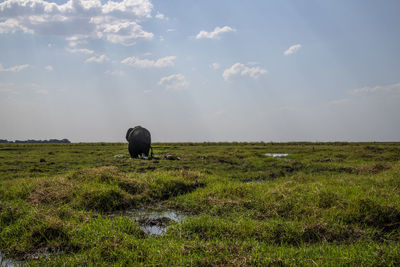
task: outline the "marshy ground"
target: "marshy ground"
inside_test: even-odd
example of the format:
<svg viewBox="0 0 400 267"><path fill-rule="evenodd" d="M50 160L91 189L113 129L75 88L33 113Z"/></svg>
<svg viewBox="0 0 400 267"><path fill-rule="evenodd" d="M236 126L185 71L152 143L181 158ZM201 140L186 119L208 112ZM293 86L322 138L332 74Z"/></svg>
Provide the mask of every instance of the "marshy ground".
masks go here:
<svg viewBox="0 0 400 267"><path fill-rule="evenodd" d="M400 266L400 143L157 143L152 146L159 159L148 160L130 159L126 144L117 143L113 144L98 143L94 144L0 144L0 251L5 257L33 265L175 265L367 265ZM145 227L158 226L163 229L159 234L146 231ZM143 215L147 210L150 215Z"/></svg>

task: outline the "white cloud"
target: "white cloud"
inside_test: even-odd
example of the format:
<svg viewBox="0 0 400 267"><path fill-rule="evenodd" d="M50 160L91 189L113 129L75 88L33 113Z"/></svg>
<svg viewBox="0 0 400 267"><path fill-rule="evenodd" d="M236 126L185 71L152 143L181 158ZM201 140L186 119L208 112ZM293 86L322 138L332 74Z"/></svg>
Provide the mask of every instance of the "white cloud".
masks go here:
<svg viewBox="0 0 400 267"><path fill-rule="evenodd" d="M69 43L70 48L71 47L75 47L79 45L79 44L83 44L88 42L89 37L84 35L73 35L65 38Z"/></svg>
<svg viewBox="0 0 400 267"><path fill-rule="evenodd" d="M144 20L150 18L153 6L150 0L123 0L119 2L109 1L103 4L100 0L69 0L63 4L59 4L42 0L6 0L0 4L0 34L5 33L13 33L20 31L25 33L47 35L62 36L67 39L72 37L76 40L68 40L73 47L82 40L95 39L104 39L110 42L126 45L133 45L137 39L149 39L153 38L153 33L145 31L140 24Z"/></svg>
<svg viewBox="0 0 400 267"><path fill-rule="evenodd" d="M158 85L163 86L167 89L170 90L180 90L186 88L189 84L183 74L174 74L169 76L161 78L161 79L158 84Z"/></svg>
<svg viewBox="0 0 400 267"><path fill-rule="evenodd" d="M141 19L146 18L151 18L151 13L153 6L151 2L147 0L123 0L119 2L109 1L101 7L104 14L112 14L124 16L130 16L134 15ZM101 2L97 0L90 0L86 2L93 2L98 4L96 5L101 5Z"/></svg>
<svg viewBox="0 0 400 267"><path fill-rule="evenodd" d="M70 52L68 53L73 53L88 54L93 54L94 52L94 51L89 49L83 48L79 49L75 48L66 48L66 51Z"/></svg>
<svg viewBox="0 0 400 267"><path fill-rule="evenodd" d="M236 63L227 69L223 72L223 77L225 81L229 80L230 78L238 75L243 76L247 76L253 79L257 79L262 75L264 75L268 73L268 71L257 66L258 67L249 67L241 63Z"/></svg>
<svg viewBox="0 0 400 267"><path fill-rule="evenodd" d="M155 16L156 18L162 20L167 19L169 18L165 17L165 15L159 12L157 12L157 14Z"/></svg>
<svg viewBox="0 0 400 267"><path fill-rule="evenodd" d="M174 65L174 60L177 58L174 56L166 56L168 57L161 58L156 60L142 59L135 57L128 57L121 61L121 63L131 66L133 66L143 68L150 68L154 67L158 68L172 66Z"/></svg>
<svg viewBox="0 0 400 267"><path fill-rule="evenodd" d="M124 76L125 74L125 72L121 70L109 70L105 71L105 74L115 76Z"/></svg>
<svg viewBox="0 0 400 267"><path fill-rule="evenodd" d="M44 67L45 70L51 72L49 71L53 71L53 67L50 65Z"/></svg>
<svg viewBox="0 0 400 267"><path fill-rule="evenodd" d="M14 66L6 68L4 68L0 63L0 72L18 72L23 70L24 69L28 68L30 66L27 64Z"/></svg>
<svg viewBox="0 0 400 267"><path fill-rule="evenodd" d="M297 44L290 46L283 54L286 56L290 55L295 53L302 47L301 44Z"/></svg>
<svg viewBox="0 0 400 267"><path fill-rule="evenodd" d="M218 63L213 63L210 65L210 69L211 68L215 70L219 69L220 68L220 64Z"/></svg>
<svg viewBox="0 0 400 267"><path fill-rule="evenodd" d="M34 33L34 31L22 25L21 24L17 19L9 18L10 19L6 19L4 22L0 22L0 34L9 33L14 33L18 31L21 31L25 33ZM0 15L1 13L1 5L3 4L0 4ZM0 16L1 19L3 17L1 16Z"/></svg>
<svg viewBox="0 0 400 267"><path fill-rule="evenodd" d="M203 39L201 38L214 39L219 38L219 35L223 33L230 32L235 32L236 30L228 26L225 26L221 28L220 27L216 27L213 32L208 32L203 30L198 33L196 37L196 39Z"/></svg>
<svg viewBox="0 0 400 267"><path fill-rule="evenodd" d="M103 55L98 55L100 56L95 56L91 57L84 62L89 63L102 63L110 60L109 59L107 56Z"/></svg>
<svg viewBox="0 0 400 267"><path fill-rule="evenodd" d="M154 35L149 32L143 31L141 26L137 23L133 21L113 21L115 22L104 23L99 27L100 31L98 36L104 36L109 42L114 43L118 43L129 46L129 45L133 45L136 43L136 39L140 38L147 39L152 39Z"/></svg>
<svg viewBox="0 0 400 267"><path fill-rule="evenodd" d="M373 87L365 87L357 89L351 90L348 92L351 94L371 93L384 92L400 91L400 83L395 83L397 84L385 85L380 85Z"/></svg>

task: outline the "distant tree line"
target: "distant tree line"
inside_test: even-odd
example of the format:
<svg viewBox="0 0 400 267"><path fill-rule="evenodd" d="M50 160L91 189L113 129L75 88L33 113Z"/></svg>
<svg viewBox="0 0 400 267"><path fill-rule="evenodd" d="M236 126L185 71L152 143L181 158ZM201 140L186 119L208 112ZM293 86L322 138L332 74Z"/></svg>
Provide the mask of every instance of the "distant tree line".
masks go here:
<svg viewBox="0 0 400 267"><path fill-rule="evenodd" d="M58 140L58 139L40 140L30 140L32 139L26 140L21 140L9 141L5 139L0 139L0 143L71 143L68 139L64 139Z"/></svg>

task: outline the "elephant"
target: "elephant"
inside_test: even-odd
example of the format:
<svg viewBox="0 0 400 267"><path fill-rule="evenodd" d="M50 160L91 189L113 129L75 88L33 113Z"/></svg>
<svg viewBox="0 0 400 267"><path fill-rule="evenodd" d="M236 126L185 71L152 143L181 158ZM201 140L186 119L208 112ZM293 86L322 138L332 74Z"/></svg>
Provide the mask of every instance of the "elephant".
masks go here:
<svg viewBox="0 0 400 267"><path fill-rule="evenodd" d="M133 128L129 128L126 134L126 139L129 143L128 149L131 157L134 158L138 158L142 156L142 153L146 158L147 156L148 158L150 149L151 149L151 153L150 157L152 158L153 157L153 153L151 145L151 137L150 132L146 129L140 126L137 126Z"/></svg>

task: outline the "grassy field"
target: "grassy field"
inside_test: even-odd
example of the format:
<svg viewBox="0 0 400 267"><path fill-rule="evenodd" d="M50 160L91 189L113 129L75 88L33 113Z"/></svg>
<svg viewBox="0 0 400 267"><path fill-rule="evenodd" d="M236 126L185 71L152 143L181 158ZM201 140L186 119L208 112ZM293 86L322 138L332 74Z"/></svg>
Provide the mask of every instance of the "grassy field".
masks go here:
<svg viewBox="0 0 400 267"><path fill-rule="evenodd" d="M0 144L0 251L8 257L34 266L89 265L232 265L236 266L271 265L326 265L330 266L351 265L400 266L400 143L157 143L152 146L158 159L144 160L128 158L127 144L97 144ZM148 235L137 220L127 214L138 210L174 211L185 215L181 222L167 221L168 229L164 235ZM287 157L277 158L264 155L268 153L289 153ZM181 160L168 160L163 157L169 153Z"/></svg>

